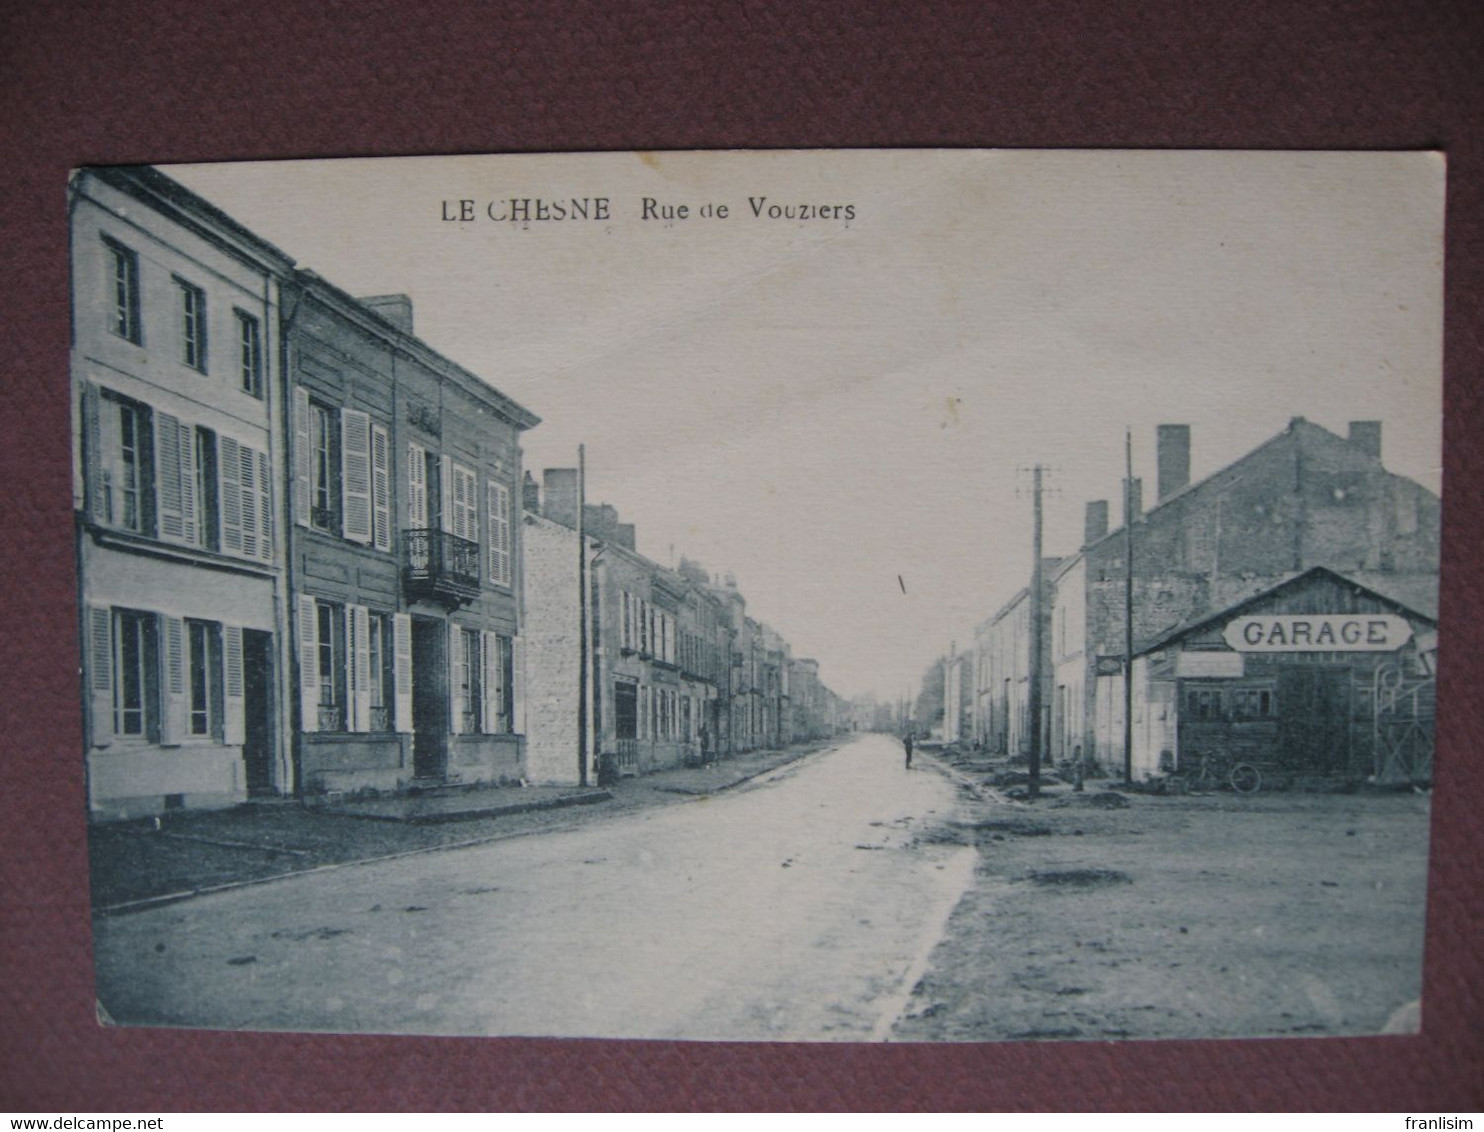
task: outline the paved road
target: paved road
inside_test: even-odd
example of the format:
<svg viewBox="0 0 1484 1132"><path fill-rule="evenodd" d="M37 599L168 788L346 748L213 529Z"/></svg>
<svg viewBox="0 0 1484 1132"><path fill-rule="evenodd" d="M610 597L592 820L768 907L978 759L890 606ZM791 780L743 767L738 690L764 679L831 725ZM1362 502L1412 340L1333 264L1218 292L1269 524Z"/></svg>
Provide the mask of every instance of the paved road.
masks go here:
<svg viewBox="0 0 1484 1132"><path fill-rule="evenodd" d="M885 1036L973 870L973 850L915 842L915 835L954 810L953 789L931 768L903 769L899 747L884 736L863 736L730 793L559 832L292 878L98 922L95 931L99 1000L116 1022L213 1027L420 1033L797 1040L861 1040Z"/></svg>

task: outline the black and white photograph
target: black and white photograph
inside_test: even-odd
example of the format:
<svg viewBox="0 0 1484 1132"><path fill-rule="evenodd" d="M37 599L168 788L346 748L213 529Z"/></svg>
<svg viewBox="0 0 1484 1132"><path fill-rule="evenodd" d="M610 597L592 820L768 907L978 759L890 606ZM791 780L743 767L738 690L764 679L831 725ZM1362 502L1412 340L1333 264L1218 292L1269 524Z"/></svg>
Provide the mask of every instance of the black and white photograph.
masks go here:
<svg viewBox="0 0 1484 1132"><path fill-rule="evenodd" d="M1439 639L1445 158L1435 151L919 150L568 153L78 167L67 185L71 290L72 498L96 1008L100 1025L254 1031L726 1041L918 1043L1416 1035L1428 1006L1422 994Z"/></svg>

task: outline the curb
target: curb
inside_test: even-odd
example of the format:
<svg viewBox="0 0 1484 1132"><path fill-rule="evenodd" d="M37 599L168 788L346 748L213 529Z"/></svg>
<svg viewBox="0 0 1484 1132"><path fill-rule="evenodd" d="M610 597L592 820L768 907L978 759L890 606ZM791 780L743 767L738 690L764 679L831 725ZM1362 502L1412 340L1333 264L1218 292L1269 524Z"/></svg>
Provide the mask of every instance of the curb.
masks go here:
<svg viewBox="0 0 1484 1132"><path fill-rule="evenodd" d="M814 751L803 752L794 757L761 769L737 779L714 787L698 788L658 785L653 788L657 791L692 797L703 797L721 793L750 782L765 775L802 762L811 757L838 748L830 747Z"/></svg>
<svg viewBox="0 0 1484 1132"><path fill-rule="evenodd" d="M476 847L500 841L538 834L540 830L524 830L497 834L441 845L421 847L390 854L331 863L309 868L211 885L94 908L92 914L94 918L105 918L153 909L203 896L236 890L289 879L362 866L389 862L427 854Z"/></svg>
<svg viewBox="0 0 1484 1132"><path fill-rule="evenodd" d="M1022 806L1025 804L1006 797L996 788L979 784L963 772L932 755L924 752L920 756L951 781L967 790L977 801L1008 806Z"/></svg>
<svg viewBox="0 0 1484 1132"><path fill-rule="evenodd" d="M360 812L352 809L323 807L317 811L329 816L412 825L431 825L473 820L582 805L588 805L610 800L614 797L608 790L602 789L580 794L571 794L537 801L507 803L451 812L403 815Z"/></svg>
<svg viewBox="0 0 1484 1132"><path fill-rule="evenodd" d="M315 867L205 886L92 908L91 913L94 919L108 918L154 909L200 897L300 877L366 865L378 864L426 854L474 847L525 836L535 836L548 831L539 829L497 833L483 837L434 846L427 846L379 856L329 863ZM572 795L539 803L514 803L526 810L551 809L610 800L613 796L607 789L584 795ZM835 748L831 747L805 753L737 780L713 793L739 786L756 778ZM336 814L332 816L363 816ZM381 818L373 820L402 820Z"/></svg>

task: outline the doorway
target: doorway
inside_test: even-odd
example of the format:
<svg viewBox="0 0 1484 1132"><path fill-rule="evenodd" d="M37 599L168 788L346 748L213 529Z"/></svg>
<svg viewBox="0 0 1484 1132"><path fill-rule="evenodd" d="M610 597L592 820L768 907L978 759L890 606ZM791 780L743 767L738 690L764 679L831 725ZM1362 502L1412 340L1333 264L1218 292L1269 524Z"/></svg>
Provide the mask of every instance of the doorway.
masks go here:
<svg viewBox="0 0 1484 1132"><path fill-rule="evenodd" d="M275 750L273 722L276 716L273 699L273 634L264 631L244 629L242 634L244 717L244 739L243 754L246 785L249 797L274 793L273 771Z"/></svg>
<svg viewBox="0 0 1484 1132"><path fill-rule="evenodd" d="M448 667L445 656L448 632L446 622L433 618L414 617L412 621L413 715L414 777L422 779L441 779L446 775L449 724Z"/></svg>
<svg viewBox="0 0 1484 1132"><path fill-rule="evenodd" d="M1280 717L1280 744L1286 766L1295 771L1318 775L1344 774L1350 769L1350 679L1347 669L1291 664L1278 670L1277 707Z"/></svg>

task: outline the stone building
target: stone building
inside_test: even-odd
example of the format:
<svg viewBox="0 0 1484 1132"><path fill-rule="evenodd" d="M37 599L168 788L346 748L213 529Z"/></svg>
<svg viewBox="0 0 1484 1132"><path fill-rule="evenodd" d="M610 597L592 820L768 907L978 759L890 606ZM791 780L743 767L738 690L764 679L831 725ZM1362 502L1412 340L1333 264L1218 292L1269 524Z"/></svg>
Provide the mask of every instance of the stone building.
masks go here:
<svg viewBox="0 0 1484 1132"><path fill-rule="evenodd" d="M730 654L730 634L721 604L711 593L703 571L683 561L681 570L664 568L636 552L634 526L620 523L614 507L592 503L582 509L590 572L588 736L589 777L594 779L606 759L618 774L641 774L673 766L698 763L717 753L726 712L725 660ZM577 581L577 478L575 469L546 469L543 491L527 489L527 616L533 648L527 660L529 766L534 782L571 782L579 779L577 715L581 644Z"/></svg>
<svg viewBox="0 0 1484 1132"><path fill-rule="evenodd" d="M293 264L287 256L166 176L147 168L98 168L77 172L69 186L72 307L71 377L74 418L73 504L76 526L89 808L97 818L119 818L183 807L227 807L255 793L292 790L288 731L275 707L285 691L279 653L286 616L284 596L278 364L280 289Z"/></svg>
<svg viewBox="0 0 1484 1132"><path fill-rule="evenodd" d="M299 789L305 793L401 789L413 783L517 781L521 776L520 600L519 433L539 422L533 414L414 337L411 303L404 295L356 299L308 271L298 271L285 298L284 332L290 361L285 378L291 440L288 484L292 521L286 528L297 692L292 701L297 730Z"/></svg>
<svg viewBox="0 0 1484 1132"><path fill-rule="evenodd" d="M1425 617L1436 608L1440 519L1439 497L1414 482L1385 470L1381 457L1381 423L1355 421L1344 438L1298 416L1287 428L1247 455L1194 484L1190 482L1190 430L1184 425L1161 425L1157 434L1158 496L1145 512L1139 480L1128 489L1133 555L1133 642L1137 653L1182 627L1269 591L1316 566L1384 595ZM1112 771L1123 763L1125 528L1109 531L1106 501L1088 504L1083 546L1078 553L1046 565L1042 747L1052 761L1068 760L1079 753ZM1029 593L1024 590L976 633L975 738L993 750L1025 751L1029 732L1017 722L1027 697L1019 693L1029 657L1029 622L1019 608Z"/></svg>
<svg viewBox="0 0 1484 1132"><path fill-rule="evenodd" d="M1189 483L1190 433L1185 426L1161 426L1157 433L1158 499L1143 515L1135 506L1132 531L1134 592L1133 635L1136 649L1184 624L1233 605L1313 567L1323 566L1353 581L1395 595L1415 608L1435 609L1439 564L1440 508L1438 497L1413 481L1387 471L1383 465L1380 422L1353 422L1346 438L1296 416L1287 428L1247 455L1196 483ZM1048 703L1052 757L1067 758L1079 740L1088 756L1106 762L1122 759L1122 677L1119 663L1124 647L1124 538L1121 530L1088 539L1075 567L1061 571L1051 605L1063 609L1068 643L1082 645L1081 658L1063 653L1054 693Z"/></svg>

